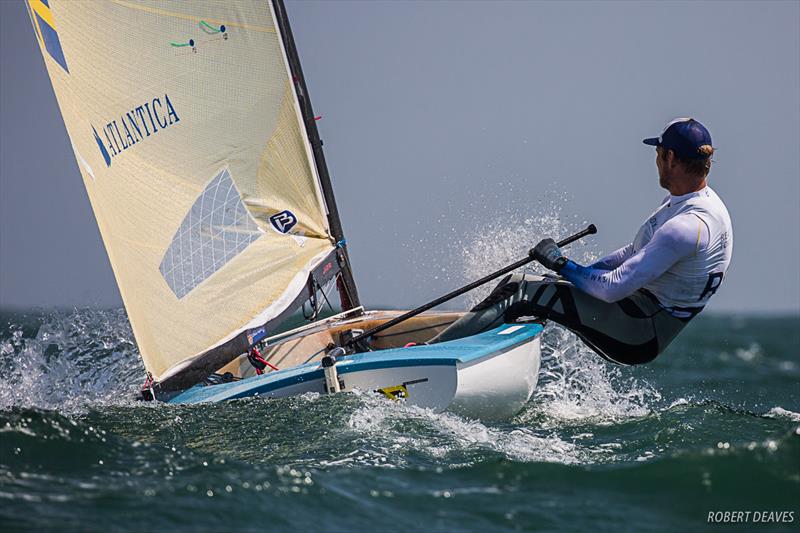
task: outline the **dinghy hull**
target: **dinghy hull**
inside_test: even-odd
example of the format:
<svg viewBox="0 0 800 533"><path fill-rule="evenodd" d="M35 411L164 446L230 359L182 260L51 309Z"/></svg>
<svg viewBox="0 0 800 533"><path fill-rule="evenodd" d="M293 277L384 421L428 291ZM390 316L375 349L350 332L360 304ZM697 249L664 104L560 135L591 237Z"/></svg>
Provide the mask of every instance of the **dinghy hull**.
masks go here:
<svg viewBox="0 0 800 533"><path fill-rule="evenodd" d="M449 410L471 418L489 419L506 418L518 412L529 399L536 385L540 360L540 324L509 324L478 335L443 343L382 350L343 357L335 365L342 391L371 391L386 397L437 411ZM279 398L307 393L327 393L322 363L315 362L288 369L212 386L198 385L171 398L168 403L191 403L214 402L251 397Z"/></svg>

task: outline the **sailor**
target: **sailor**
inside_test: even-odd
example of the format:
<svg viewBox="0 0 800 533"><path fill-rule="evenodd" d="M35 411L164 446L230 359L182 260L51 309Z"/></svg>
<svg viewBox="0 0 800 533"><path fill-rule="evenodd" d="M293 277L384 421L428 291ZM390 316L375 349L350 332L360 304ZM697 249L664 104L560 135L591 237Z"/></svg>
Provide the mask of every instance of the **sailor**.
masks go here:
<svg viewBox="0 0 800 533"><path fill-rule="evenodd" d="M730 218L723 201L706 183L714 151L709 131L699 122L690 118L679 118L669 123L660 137L644 139L644 143L655 147L660 186L671 193L641 227L632 242L589 266L583 266L567 258L551 238L542 240L531 252L537 261L560 276L513 275L503 280L487 298L433 340L439 342L481 332L525 316L535 316L553 320L574 332L599 355L613 362L629 365L647 363L661 353L694 316L700 312L720 287L731 259L733 238Z"/></svg>

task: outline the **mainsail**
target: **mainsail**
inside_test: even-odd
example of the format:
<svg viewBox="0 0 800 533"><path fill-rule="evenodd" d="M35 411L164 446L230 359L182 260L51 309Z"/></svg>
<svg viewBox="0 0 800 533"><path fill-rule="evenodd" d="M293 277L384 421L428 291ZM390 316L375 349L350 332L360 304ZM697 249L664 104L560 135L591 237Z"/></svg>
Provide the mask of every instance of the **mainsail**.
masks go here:
<svg viewBox="0 0 800 533"><path fill-rule="evenodd" d="M187 2L158 0L127 1L27 0L31 18L88 195L147 371L166 389L184 388L243 352L301 305L318 286L338 276L344 307L359 305L313 114L282 2L257 0Z"/></svg>

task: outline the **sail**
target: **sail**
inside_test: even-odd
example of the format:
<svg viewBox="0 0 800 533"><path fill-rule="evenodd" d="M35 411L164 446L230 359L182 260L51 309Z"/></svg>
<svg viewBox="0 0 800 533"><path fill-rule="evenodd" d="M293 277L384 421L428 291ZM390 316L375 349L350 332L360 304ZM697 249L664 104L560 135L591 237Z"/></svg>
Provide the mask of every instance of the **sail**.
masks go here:
<svg viewBox="0 0 800 533"><path fill-rule="evenodd" d="M254 0L189 2L158 0L129 1L27 0L30 16L88 195L147 371L158 381L173 377L189 368L213 371L267 333L263 327L285 316L307 296L309 283L328 280L346 265L339 234L331 231L329 209L333 194L321 184L315 146L310 144L309 103L301 98L297 58L286 27L275 16L285 17L282 4Z"/></svg>

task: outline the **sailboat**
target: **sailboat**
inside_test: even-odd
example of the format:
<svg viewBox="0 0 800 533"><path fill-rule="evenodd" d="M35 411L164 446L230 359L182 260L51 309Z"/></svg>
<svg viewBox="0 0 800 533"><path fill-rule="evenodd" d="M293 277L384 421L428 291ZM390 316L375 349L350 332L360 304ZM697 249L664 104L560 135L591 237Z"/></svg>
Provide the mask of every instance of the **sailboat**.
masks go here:
<svg viewBox="0 0 800 533"><path fill-rule="evenodd" d="M283 0L133 1L26 0L30 17L100 232L111 263L147 375L142 398L173 403L214 402L248 397L273 398L308 393L334 393L359 389L435 410L450 410L478 418L506 417L520 410L537 386L542 322L510 323L477 335L441 343L426 344L463 313L426 311L365 339L363 334L402 315L401 311L366 311L361 304L314 114ZM330 308L336 291L342 312L325 317Z"/></svg>

